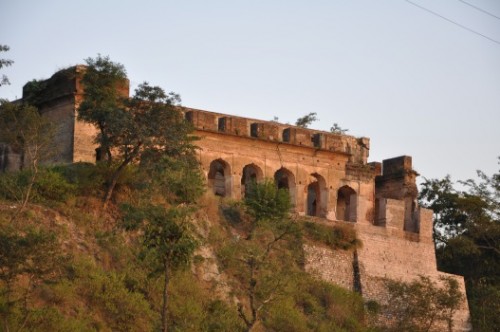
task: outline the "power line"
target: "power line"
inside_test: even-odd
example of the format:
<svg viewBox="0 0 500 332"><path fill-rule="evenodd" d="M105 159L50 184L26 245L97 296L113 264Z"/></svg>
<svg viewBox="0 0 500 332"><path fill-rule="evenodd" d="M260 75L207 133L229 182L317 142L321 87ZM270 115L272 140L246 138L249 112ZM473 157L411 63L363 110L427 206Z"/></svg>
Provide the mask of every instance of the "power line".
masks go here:
<svg viewBox="0 0 500 332"><path fill-rule="evenodd" d="M471 7L476 9L477 10L489 15L495 18L500 19L500 17L485 10L467 2L462 0L457 0Z"/></svg>
<svg viewBox="0 0 500 332"><path fill-rule="evenodd" d="M445 17L420 5L419 5L408 0L404 0L407 2L417 7L434 15L441 18L466 30L473 33L478 35L495 43L500 45L500 41L491 38L481 33L471 29L463 25Z"/></svg>

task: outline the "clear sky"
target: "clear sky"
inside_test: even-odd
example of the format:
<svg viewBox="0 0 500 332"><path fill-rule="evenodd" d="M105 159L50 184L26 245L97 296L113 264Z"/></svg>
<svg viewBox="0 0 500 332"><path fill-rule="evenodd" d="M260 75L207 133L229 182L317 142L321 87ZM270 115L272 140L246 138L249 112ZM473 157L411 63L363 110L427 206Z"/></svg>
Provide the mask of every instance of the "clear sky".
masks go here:
<svg viewBox="0 0 500 332"><path fill-rule="evenodd" d="M108 0L0 0L0 44L10 45L11 50L0 55L15 61L13 66L1 71L10 77L11 85L0 88L0 97L10 99L21 97L23 85L29 80L47 78L59 69L84 62L86 57L94 57L99 53L125 65L133 88L143 80L181 94L184 106L267 120L278 117L280 122L294 123L297 118L314 111L319 119L311 128L327 130L335 123L349 130L350 135L371 137L370 161L376 161L405 154L413 156L414 168L428 179L451 174L454 180L474 177L476 168L491 174L498 169L497 158L500 154L500 0L410 0L353 0L176 0L112 1Z"/></svg>

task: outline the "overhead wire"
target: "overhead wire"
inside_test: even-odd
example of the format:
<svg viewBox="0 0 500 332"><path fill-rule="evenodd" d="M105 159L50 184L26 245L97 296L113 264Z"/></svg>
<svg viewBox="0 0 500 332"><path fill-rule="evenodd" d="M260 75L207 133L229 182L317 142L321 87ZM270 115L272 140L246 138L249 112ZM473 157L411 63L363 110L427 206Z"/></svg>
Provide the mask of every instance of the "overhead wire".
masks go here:
<svg viewBox="0 0 500 332"><path fill-rule="evenodd" d="M500 45L500 41L496 40L485 35L479 32L465 26L446 17L427 8L408 0L404 0L407 2L417 7L434 15L449 22L477 35L478 35L495 43L499 45Z"/></svg>
<svg viewBox="0 0 500 332"><path fill-rule="evenodd" d="M500 20L500 17L494 14L482 9L482 8L476 6L463 0L457 0L475 9L493 17Z"/></svg>

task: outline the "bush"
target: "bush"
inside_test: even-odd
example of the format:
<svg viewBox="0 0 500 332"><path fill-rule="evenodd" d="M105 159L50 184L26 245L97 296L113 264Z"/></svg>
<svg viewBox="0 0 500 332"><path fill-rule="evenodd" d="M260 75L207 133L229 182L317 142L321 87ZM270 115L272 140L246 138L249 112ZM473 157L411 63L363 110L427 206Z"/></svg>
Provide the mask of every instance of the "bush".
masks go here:
<svg viewBox="0 0 500 332"><path fill-rule="evenodd" d="M112 331L148 331L152 329L152 322L155 316L142 293L131 291L126 287L126 276L120 273L114 272L108 272L101 269L89 262L79 262L75 266L73 283L75 287L76 294L88 304L92 313L86 314L93 317L100 317L99 321Z"/></svg>
<svg viewBox="0 0 500 332"><path fill-rule="evenodd" d="M35 183L34 188L36 192L36 196L33 198L40 200L40 199L57 201L64 201L74 194L76 187L74 184L69 183L63 175L54 169L42 169L38 175L38 179Z"/></svg>
<svg viewBox="0 0 500 332"><path fill-rule="evenodd" d="M53 168L56 172L60 173L68 182L74 185L77 193L81 195L94 194L98 191L100 191L104 183L104 176L105 168L101 165L96 165L88 163L75 163L70 165L58 166Z"/></svg>
<svg viewBox="0 0 500 332"><path fill-rule="evenodd" d="M76 186L68 181L57 168L42 168L38 173L34 182L31 195L31 200L36 202L49 201L64 201L74 194ZM25 195L33 175L32 171L26 170L16 172L0 174L0 197L8 200L21 201Z"/></svg>
<svg viewBox="0 0 500 332"><path fill-rule="evenodd" d="M354 249L360 247L361 243L359 239L357 239L355 230L350 225L334 224L333 226L329 226L313 222L305 221L303 225L304 232L306 237L313 241L322 243L334 249L344 249L342 250Z"/></svg>

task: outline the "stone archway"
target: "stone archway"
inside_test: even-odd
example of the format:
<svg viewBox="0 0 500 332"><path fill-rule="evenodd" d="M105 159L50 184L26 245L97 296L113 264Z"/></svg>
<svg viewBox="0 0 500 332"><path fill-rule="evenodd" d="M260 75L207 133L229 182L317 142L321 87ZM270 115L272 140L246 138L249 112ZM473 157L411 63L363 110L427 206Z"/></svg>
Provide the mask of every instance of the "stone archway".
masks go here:
<svg viewBox="0 0 500 332"><path fill-rule="evenodd" d="M338 220L351 221L355 222L357 219L357 196L355 191L350 187L346 185L342 187L338 190L337 197L336 219Z"/></svg>
<svg viewBox="0 0 500 332"><path fill-rule="evenodd" d="M216 159L210 163L210 169L208 175L208 187L212 189L213 193L218 196L225 197L231 197L231 172L229 164L225 161L221 159Z"/></svg>
<svg viewBox="0 0 500 332"><path fill-rule="evenodd" d="M248 192L249 186L253 183L260 182L263 178L263 173L261 169L256 165L252 163L247 165L243 168L241 180L241 195L243 199Z"/></svg>
<svg viewBox="0 0 500 332"><path fill-rule="evenodd" d="M322 176L316 173L310 175L312 178L310 183L307 187L306 213L306 214L310 216L325 217L327 213L328 191L326 187L326 182Z"/></svg>
<svg viewBox="0 0 500 332"><path fill-rule="evenodd" d="M296 206L296 188L295 177L293 173L289 170L283 167L274 173L274 178L275 182L278 188L287 190L289 193L292 206Z"/></svg>

